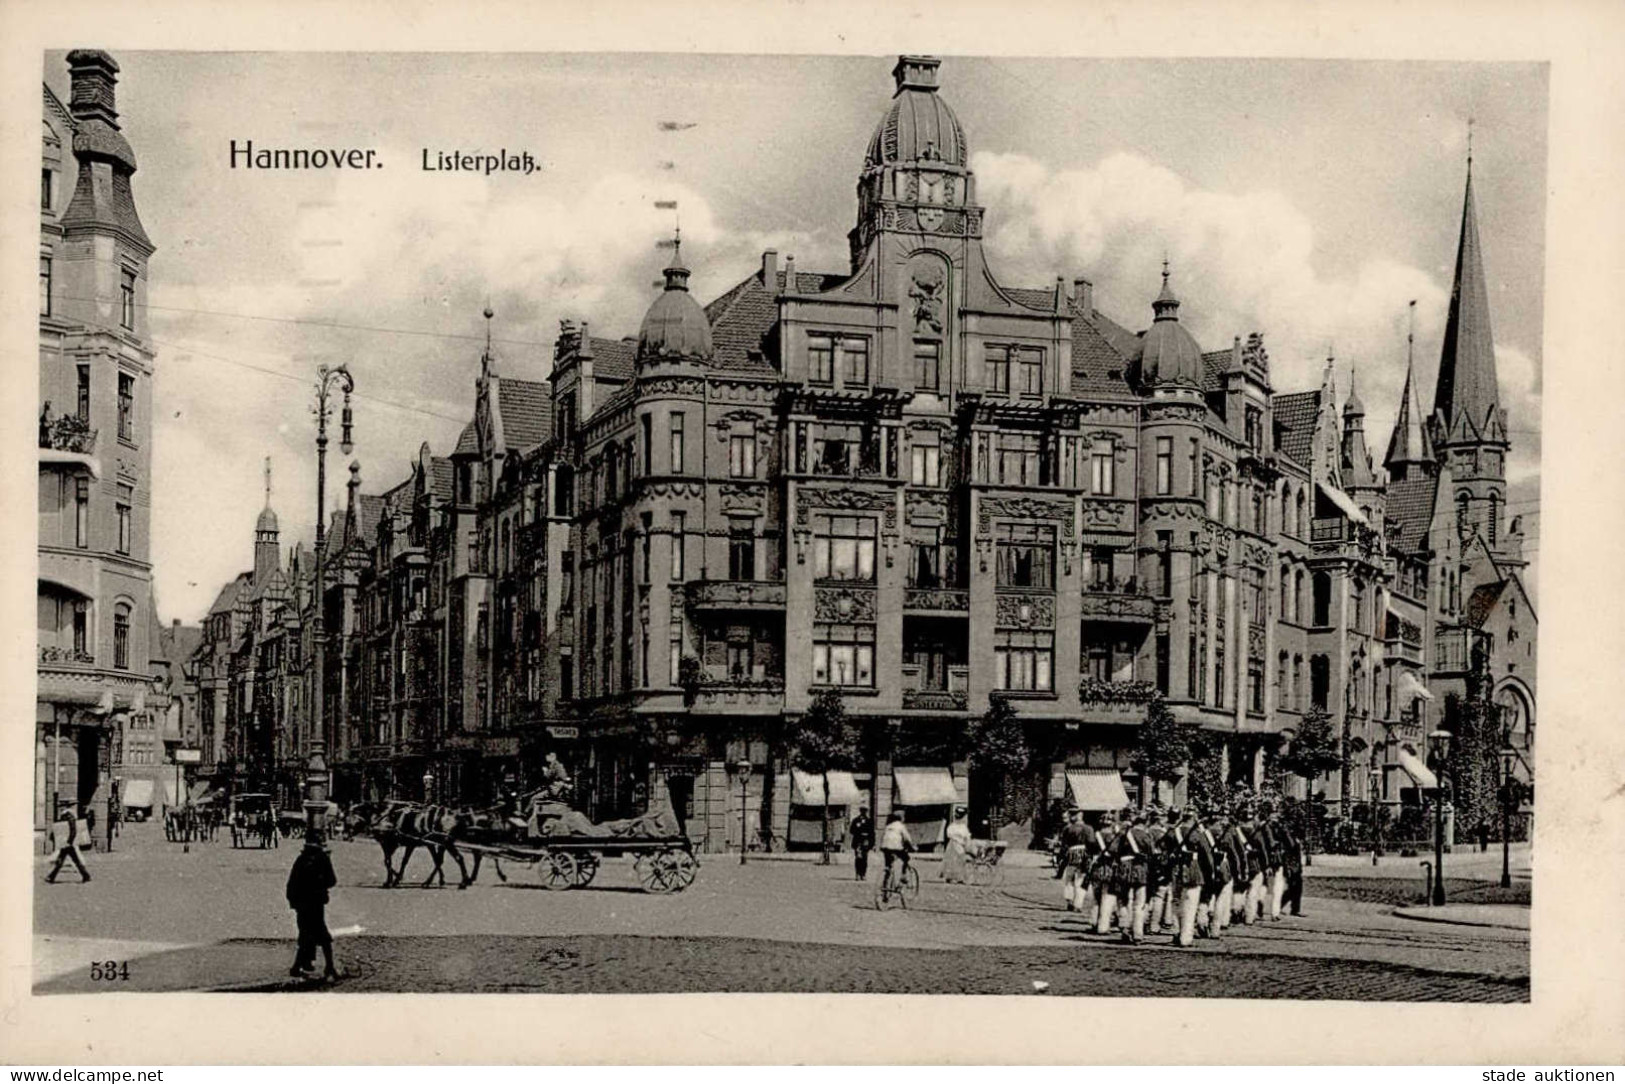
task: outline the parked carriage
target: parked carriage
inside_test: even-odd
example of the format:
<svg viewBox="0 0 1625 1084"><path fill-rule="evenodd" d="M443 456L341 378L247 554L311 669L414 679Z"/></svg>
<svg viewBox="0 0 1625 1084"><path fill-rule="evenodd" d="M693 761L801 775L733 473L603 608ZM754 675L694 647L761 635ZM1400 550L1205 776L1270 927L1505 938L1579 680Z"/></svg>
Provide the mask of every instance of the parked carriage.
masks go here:
<svg viewBox="0 0 1625 1084"><path fill-rule="evenodd" d="M261 849L278 846L277 813L270 794L236 794L231 799L228 816L231 833L231 844L233 848L242 848L252 845Z"/></svg>
<svg viewBox="0 0 1625 1084"><path fill-rule="evenodd" d="M699 865L690 840L684 836L641 838L555 836L535 843L482 844L462 843L461 848L507 861L535 866L543 887L554 890L586 887L593 881L604 859L634 855L634 874L644 891L658 894L679 892L687 888L696 877Z"/></svg>

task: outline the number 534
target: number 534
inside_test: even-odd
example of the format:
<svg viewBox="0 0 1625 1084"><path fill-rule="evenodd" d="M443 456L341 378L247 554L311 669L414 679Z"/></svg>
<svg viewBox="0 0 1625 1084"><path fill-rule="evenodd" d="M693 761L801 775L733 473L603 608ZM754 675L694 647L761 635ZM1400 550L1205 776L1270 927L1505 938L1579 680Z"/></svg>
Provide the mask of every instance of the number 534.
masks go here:
<svg viewBox="0 0 1625 1084"><path fill-rule="evenodd" d="M96 981L128 981L130 977L128 961L98 961L91 964L91 980Z"/></svg>

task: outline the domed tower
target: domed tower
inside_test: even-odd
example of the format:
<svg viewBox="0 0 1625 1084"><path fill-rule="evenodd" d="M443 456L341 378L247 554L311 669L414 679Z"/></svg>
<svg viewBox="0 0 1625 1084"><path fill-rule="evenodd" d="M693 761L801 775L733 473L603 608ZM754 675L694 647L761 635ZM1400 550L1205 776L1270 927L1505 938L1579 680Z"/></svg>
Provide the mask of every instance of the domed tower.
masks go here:
<svg viewBox="0 0 1625 1084"><path fill-rule="evenodd" d="M265 482L266 504L257 518L255 530L253 583L257 591L263 591L280 568L279 549L279 526L278 519L270 504L271 490L271 464L268 456L265 463Z"/></svg>
<svg viewBox="0 0 1625 1084"><path fill-rule="evenodd" d="M1171 289L1168 265L1164 260L1162 290L1153 302L1154 322L1144 335L1137 369L1140 386L1155 395L1176 391L1193 391L1200 397L1204 381L1204 364L1201 349L1189 332L1179 322L1178 312L1180 302Z"/></svg>
<svg viewBox="0 0 1625 1084"><path fill-rule="evenodd" d="M858 184L858 223L849 235L853 273L863 265L876 238L886 231L937 233L969 238L981 237L981 208L974 206L974 179L968 167L969 152L963 130L955 114L938 93L939 58L904 55L894 67L895 97L871 136Z"/></svg>
<svg viewBox="0 0 1625 1084"><path fill-rule="evenodd" d="M664 271L665 280L664 289L647 311L638 334L637 357L639 364L664 358L709 359L713 353L713 342L710 324L705 312L689 291L688 282L690 271L681 263L680 236L674 242L673 262Z"/></svg>

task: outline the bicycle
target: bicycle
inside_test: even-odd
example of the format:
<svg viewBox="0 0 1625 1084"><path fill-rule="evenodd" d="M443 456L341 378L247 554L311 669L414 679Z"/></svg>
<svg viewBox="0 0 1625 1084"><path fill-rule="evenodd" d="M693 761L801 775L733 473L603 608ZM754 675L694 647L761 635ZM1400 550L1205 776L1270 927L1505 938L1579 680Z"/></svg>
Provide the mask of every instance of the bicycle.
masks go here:
<svg viewBox="0 0 1625 1084"><path fill-rule="evenodd" d="M898 906L907 909L909 899L917 899L920 889L920 880L917 868L911 862L905 865L898 862L885 872L876 888L875 897L875 905L878 910L886 910L895 901Z"/></svg>

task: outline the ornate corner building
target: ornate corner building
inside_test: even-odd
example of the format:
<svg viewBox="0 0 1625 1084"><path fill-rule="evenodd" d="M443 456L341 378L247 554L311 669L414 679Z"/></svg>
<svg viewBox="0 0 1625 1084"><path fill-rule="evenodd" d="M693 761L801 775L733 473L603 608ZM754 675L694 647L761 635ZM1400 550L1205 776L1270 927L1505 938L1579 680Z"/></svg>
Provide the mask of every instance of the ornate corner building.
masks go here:
<svg viewBox="0 0 1625 1084"><path fill-rule="evenodd" d="M1507 420L1500 406L1470 185L1434 415L1422 417L1410 383L1382 464L1369 451L1356 389L1338 407L1329 365L1320 389L1278 394L1261 334L1204 351L1181 322L1175 277L1166 269L1139 332L1099 312L1085 278L1030 289L1001 285L983 251L984 222L963 129L938 90L938 60L904 56L863 164L847 269L811 272L769 250L756 271L705 306L692 296L680 244L636 336L594 338L586 321L563 324L545 381L538 365L482 352L473 419L448 457L423 448L411 478L377 498L351 493L340 573L323 715L342 800L393 794L486 800L506 777L524 786L549 748L561 752L593 817L617 816L662 799L712 848L817 838L823 783L795 772L784 754L785 724L832 688L868 733L865 770L831 774L831 802L905 808L927 841L958 802L978 817L997 788L1025 812L1070 793L1101 808L1145 791L1134 763L1137 729L1153 694L1217 739L1225 778L1257 784L1269 751L1315 707L1332 715L1352 764L1323 785L1334 803L1416 801L1416 756L1452 699L1478 688L1517 708L1526 774L1534 713L1535 616L1522 588L1519 520L1506 521ZM967 773L962 736L995 696L1009 700L1030 725L1047 768L1002 789Z"/></svg>
<svg viewBox="0 0 1625 1084"><path fill-rule="evenodd" d="M66 105L46 84L43 95L39 273L40 385L38 543L38 648L34 818L37 826L53 815L53 803L103 804L115 779L163 782L165 754L182 736L163 725L169 719L168 644L154 613L150 543L153 348L147 322L148 262L155 249L137 214L132 185L137 158L120 130L115 91L119 67L105 51L80 49L67 54L72 89Z"/></svg>

